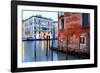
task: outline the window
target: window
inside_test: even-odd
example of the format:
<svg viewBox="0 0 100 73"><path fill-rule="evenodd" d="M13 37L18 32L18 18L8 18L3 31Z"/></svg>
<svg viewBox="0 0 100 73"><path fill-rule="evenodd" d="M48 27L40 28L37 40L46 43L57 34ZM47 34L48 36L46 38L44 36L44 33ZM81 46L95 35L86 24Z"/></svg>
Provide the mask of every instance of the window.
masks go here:
<svg viewBox="0 0 100 73"><path fill-rule="evenodd" d="M34 24L40 24L40 19L39 18L35 18L34 20Z"/></svg>
<svg viewBox="0 0 100 73"><path fill-rule="evenodd" d="M80 44L85 44L85 37L80 37Z"/></svg>
<svg viewBox="0 0 100 73"><path fill-rule="evenodd" d="M83 26L87 26L89 21L89 17L88 19L89 15L88 13L83 13L82 16L82 24Z"/></svg>
<svg viewBox="0 0 100 73"><path fill-rule="evenodd" d="M61 21L61 29L64 29L64 18L62 18Z"/></svg>
<svg viewBox="0 0 100 73"><path fill-rule="evenodd" d="M34 19L34 24L36 24L36 19Z"/></svg>
<svg viewBox="0 0 100 73"><path fill-rule="evenodd" d="M32 25L32 23L29 24Z"/></svg>
<svg viewBox="0 0 100 73"><path fill-rule="evenodd" d="M33 28L36 29L36 26Z"/></svg>
<svg viewBox="0 0 100 73"><path fill-rule="evenodd" d="M42 27L42 30L46 31L48 28L44 27Z"/></svg>

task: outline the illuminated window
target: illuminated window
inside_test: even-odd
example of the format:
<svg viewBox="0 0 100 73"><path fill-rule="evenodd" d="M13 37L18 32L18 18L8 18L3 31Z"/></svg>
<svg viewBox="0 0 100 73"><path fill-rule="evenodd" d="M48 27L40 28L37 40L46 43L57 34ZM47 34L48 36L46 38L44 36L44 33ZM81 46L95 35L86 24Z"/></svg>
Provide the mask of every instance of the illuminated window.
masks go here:
<svg viewBox="0 0 100 73"><path fill-rule="evenodd" d="M80 37L80 42L81 44L85 44L85 37Z"/></svg>

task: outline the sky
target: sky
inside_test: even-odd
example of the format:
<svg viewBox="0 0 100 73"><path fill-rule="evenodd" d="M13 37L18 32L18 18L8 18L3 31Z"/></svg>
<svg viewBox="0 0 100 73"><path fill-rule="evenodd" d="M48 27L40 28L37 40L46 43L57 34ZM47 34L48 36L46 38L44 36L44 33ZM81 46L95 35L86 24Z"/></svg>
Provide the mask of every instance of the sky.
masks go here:
<svg viewBox="0 0 100 73"><path fill-rule="evenodd" d="M43 17L50 18L54 20L52 21L58 21L58 13L57 12L53 12L41 11L30 11L26 10L28 11L23 11L23 20L24 20L32 16L32 15L36 16L37 15L41 15Z"/></svg>

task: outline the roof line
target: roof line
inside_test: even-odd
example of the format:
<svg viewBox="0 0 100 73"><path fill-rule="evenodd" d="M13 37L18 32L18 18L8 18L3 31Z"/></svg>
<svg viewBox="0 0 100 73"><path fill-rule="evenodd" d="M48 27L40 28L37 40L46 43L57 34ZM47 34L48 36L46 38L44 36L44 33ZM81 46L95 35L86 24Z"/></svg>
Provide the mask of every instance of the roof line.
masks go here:
<svg viewBox="0 0 100 73"><path fill-rule="evenodd" d="M49 20L53 20L45 17L39 16L35 16L33 15L28 18L22 21L26 21L32 18L33 17L41 18Z"/></svg>

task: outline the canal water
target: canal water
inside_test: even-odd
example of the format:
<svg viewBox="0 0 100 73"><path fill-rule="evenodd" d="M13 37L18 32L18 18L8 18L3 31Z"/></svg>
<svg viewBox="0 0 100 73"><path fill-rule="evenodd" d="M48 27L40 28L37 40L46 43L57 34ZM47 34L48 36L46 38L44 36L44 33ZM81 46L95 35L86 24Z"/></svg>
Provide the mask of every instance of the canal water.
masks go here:
<svg viewBox="0 0 100 73"><path fill-rule="evenodd" d="M45 40L38 40L34 41L23 41L23 53L24 51L23 56L23 62L31 62L46 61L53 61L66 60L66 54L64 53L59 52L51 50L50 48L52 45L52 40L49 41L49 42ZM67 55L67 60L71 60L80 59L78 57L70 55ZM57 48L58 44L57 45L57 40L53 40L53 47Z"/></svg>

